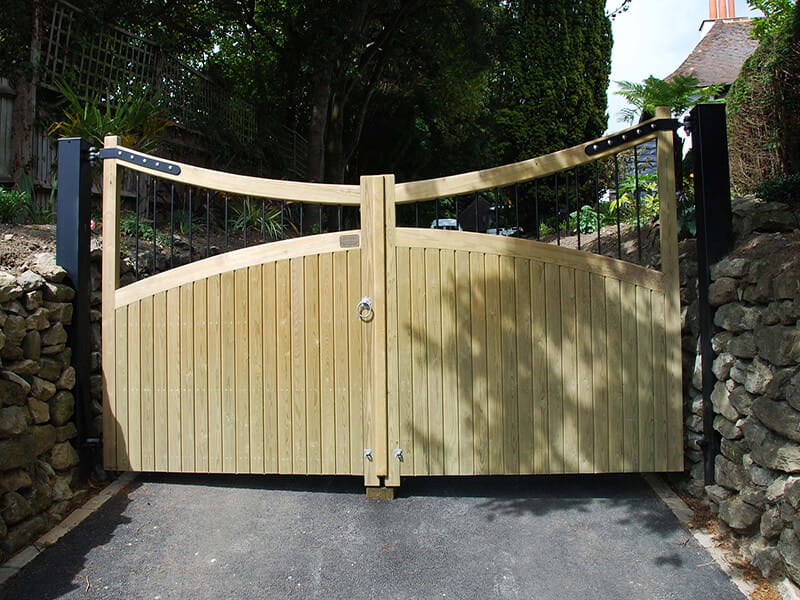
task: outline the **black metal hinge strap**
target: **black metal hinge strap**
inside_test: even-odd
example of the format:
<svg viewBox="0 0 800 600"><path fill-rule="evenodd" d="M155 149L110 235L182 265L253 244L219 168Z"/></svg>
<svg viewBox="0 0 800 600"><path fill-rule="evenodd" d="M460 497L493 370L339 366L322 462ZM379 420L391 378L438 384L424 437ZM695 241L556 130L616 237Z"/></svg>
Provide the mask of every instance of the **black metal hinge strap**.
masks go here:
<svg viewBox="0 0 800 600"><path fill-rule="evenodd" d="M638 139L659 131L676 131L680 125L677 119L657 119L644 124L638 127L593 143L589 144L585 147L585 153L590 156L598 154L620 145L629 143Z"/></svg>
<svg viewBox="0 0 800 600"><path fill-rule="evenodd" d="M175 175L180 174L181 169L178 165L156 158L138 153L134 151L118 148L104 148L99 150L95 155L101 159L105 159L114 158L126 162L142 166L158 171Z"/></svg>

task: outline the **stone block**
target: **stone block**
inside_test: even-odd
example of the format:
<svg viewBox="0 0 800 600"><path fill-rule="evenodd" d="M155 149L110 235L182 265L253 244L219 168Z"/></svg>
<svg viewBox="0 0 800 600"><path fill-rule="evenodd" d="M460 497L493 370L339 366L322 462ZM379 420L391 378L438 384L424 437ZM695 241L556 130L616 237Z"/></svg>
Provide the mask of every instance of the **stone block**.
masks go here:
<svg viewBox="0 0 800 600"><path fill-rule="evenodd" d="M26 293L24 296L24 306L30 313L42 307L43 303L43 295L42 291L37 289Z"/></svg>
<svg viewBox="0 0 800 600"><path fill-rule="evenodd" d="M69 484L69 478L60 476L53 481L52 497L53 501L57 502L69 500L72 498L73 494Z"/></svg>
<svg viewBox="0 0 800 600"><path fill-rule="evenodd" d="M50 419L49 410L49 405L45 402L38 400L32 397L28 399L28 408L35 424L39 424L46 423Z"/></svg>
<svg viewBox="0 0 800 600"><path fill-rule="evenodd" d="M51 425L43 425L32 428L31 434L33 438L34 452L34 456L39 456L54 447L56 443L56 429Z"/></svg>
<svg viewBox="0 0 800 600"><path fill-rule="evenodd" d="M787 478L784 490L784 495L787 502L794 508L800 510L800 477L795 476Z"/></svg>
<svg viewBox="0 0 800 600"><path fill-rule="evenodd" d="M37 290L44 286L45 280L42 276L29 269L28 269L17 277L17 283L25 293L35 290Z"/></svg>
<svg viewBox="0 0 800 600"><path fill-rule="evenodd" d="M739 300L737 290L738 282L736 279L728 277L721 277L710 284L708 292L708 297L710 305L716 307Z"/></svg>
<svg viewBox="0 0 800 600"><path fill-rule="evenodd" d="M24 406L26 403L26 399L31 387L26 381L17 375L9 371L0 372L0 406L7 405Z"/></svg>
<svg viewBox="0 0 800 600"><path fill-rule="evenodd" d="M43 290L45 299L49 301L60 302L69 302L73 300L75 295L75 292L73 288L65 284L51 282L47 282Z"/></svg>
<svg viewBox="0 0 800 600"><path fill-rule="evenodd" d="M30 517L34 512L30 502L23 496L17 492L8 492L0 498L0 514L7 525L12 526Z"/></svg>
<svg viewBox="0 0 800 600"><path fill-rule="evenodd" d="M56 426L60 426L66 424L71 418L74 413L75 401L73 394L65 389L57 393L50 401L50 406L51 422Z"/></svg>
<svg viewBox="0 0 800 600"><path fill-rule="evenodd" d="M759 422L751 417L743 424L743 432L750 449L751 456L757 463L768 468L789 473L800 473L800 445L773 433Z"/></svg>
<svg viewBox="0 0 800 600"><path fill-rule="evenodd" d="M775 545L759 537L751 543L748 549L750 556L751 563L760 570L765 577L771 577L781 573L782 561L779 551Z"/></svg>
<svg viewBox="0 0 800 600"><path fill-rule="evenodd" d="M769 365L756 357L749 365L744 383L745 389L752 394L763 394L773 378L773 372Z"/></svg>
<svg viewBox="0 0 800 600"><path fill-rule="evenodd" d="M772 431L778 433L787 438L796 442L800 442L800 412L791 407L788 403L780 400L772 400L762 397L758 397L754 402L752 406L752 413L757 417L760 422Z"/></svg>
<svg viewBox="0 0 800 600"><path fill-rule="evenodd" d="M69 422L61 427L56 427L56 442L63 442L74 438L78 435L77 426L73 422Z"/></svg>
<svg viewBox="0 0 800 600"><path fill-rule="evenodd" d="M751 482L756 486L763 488L766 488L774 482L781 474L770 469L761 466L756 463L752 463L745 467Z"/></svg>
<svg viewBox="0 0 800 600"><path fill-rule="evenodd" d="M720 415L715 415L713 423L713 428L721 434L723 438L730 440L738 440L743 436L742 425L742 420L740 419L735 422L733 422Z"/></svg>
<svg viewBox="0 0 800 600"><path fill-rule="evenodd" d="M14 527L8 529L8 533L6 537L0 541L0 549L8 555L15 553L19 549L35 540L48 526L46 519L40 515L36 516Z"/></svg>
<svg viewBox="0 0 800 600"><path fill-rule="evenodd" d="M780 476L769 485L766 492L766 498L768 502L776 502L782 499L784 495L787 479L785 476Z"/></svg>
<svg viewBox="0 0 800 600"><path fill-rule="evenodd" d="M73 312L73 304L66 302L45 302L44 306L48 311L50 320L54 322L61 322L67 324L71 323Z"/></svg>
<svg viewBox="0 0 800 600"><path fill-rule="evenodd" d="M76 372L74 367L70 366L66 367L56 382L56 387L60 390L71 390L75 387L76 381Z"/></svg>
<svg viewBox="0 0 800 600"><path fill-rule="evenodd" d="M748 265L748 260L743 258L726 257L711 266L710 272L712 280L716 280L722 277L740 278L744 276Z"/></svg>
<svg viewBox="0 0 800 600"><path fill-rule="evenodd" d="M753 396L742 386L736 386L730 393L729 398L729 402L736 410L740 414L744 416L750 416L753 400Z"/></svg>
<svg viewBox="0 0 800 600"><path fill-rule="evenodd" d="M727 352L723 352L714 359L712 366L712 371L719 381L724 381L728 379L731 369L735 362L735 356L732 354Z"/></svg>
<svg viewBox="0 0 800 600"><path fill-rule="evenodd" d="M41 356L41 334L36 330L30 330L23 339L21 346L24 358L34 360L38 360Z"/></svg>
<svg viewBox="0 0 800 600"><path fill-rule="evenodd" d="M56 382L61 375L63 367L60 362L61 361L51 358L42 358L39 362L41 367L38 373L39 377L51 382Z"/></svg>
<svg viewBox="0 0 800 600"><path fill-rule="evenodd" d="M749 482L749 478L743 466L735 463L720 455L715 458L715 480L717 484L726 488L734 490L741 490L745 488Z"/></svg>
<svg viewBox="0 0 800 600"><path fill-rule="evenodd" d="M21 296L23 292L16 279L12 274L6 272L0 271L0 303L3 303L12 300Z"/></svg>
<svg viewBox="0 0 800 600"><path fill-rule="evenodd" d="M53 258L53 264L37 263L31 266L31 270L37 273L43 277L48 281L56 283L61 283L65 278L67 274L66 270L62 267L54 263L55 258Z"/></svg>
<svg viewBox="0 0 800 600"><path fill-rule="evenodd" d="M0 473L0 495L1 495L7 492L15 492L21 489L28 488L33 484L29 473L22 469L13 469L11 470Z"/></svg>
<svg viewBox="0 0 800 600"><path fill-rule="evenodd" d="M68 442L63 442L54 446L50 458L50 463L56 471L64 471L79 464L79 457L77 452L73 446Z"/></svg>
<svg viewBox="0 0 800 600"><path fill-rule="evenodd" d="M758 327L754 333L758 353L770 363L779 366L788 366L797 362L800 358L800 330L796 327L790 327L782 325L771 325L773 326Z"/></svg>
<svg viewBox="0 0 800 600"><path fill-rule="evenodd" d="M44 483L36 484L27 492L27 498L35 514L37 514L45 511L52 505L53 499L52 485L48 482Z"/></svg>
<svg viewBox="0 0 800 600"><path fill-rule="evenodd" d="M734 302L723 305L718 308L714 317L714 321L715 325L723 329L736 333L754 329L760 322L760 309L756 307L748 306L738 302Z"/></svg>
<svg viewBox="0 0 800 600"><path fill-rule="evenodd" d="M53 326L43 332L42 337L42 344L46 346L54 346L64 344L67 340L67 334L62 323L57 321Z"/></svg>
<svg viewBox="0 0 800 600"><path fill-rule="evenodd" d="M796 270L787 270L775 276L773 289L775 299L792 299L800 295L800 271Z"/></svg>
<svg viewBox="0 0 800 600"><path fill-rule="evenodd" d="M778 549L783 560L786 572L795 583L800 583L800 537L797 532L792 529L786 528L781 534L778 545Z"/></svg>
<svg viewBox="0 0 800 600"><path fill-rule="evenodd" d="M26 318L26 327L30 330L34 330L41 331L46 329L50 326L49 311L44 308L39 308Z"/></svg>
<svg viewBox="0 0 800 600"><path fill-rule="evenodd" d="M741 464L744 456L749 450L745 444L740 440L732 440L723 437L720 441L720 448L722 455L737 464Z"/></svg>
<svg viewBox="0 0 800 600"><path fill-rule="evenodd" d="M30 394L35 398L41 401L46 402L52 398L56 393L56 385L53 383L39 377L32 377Z"/></svg>
<svg viewBox="0 0 800 600"><path fill-rule="evenodd" d="M734 495L734 492L717 484L705 486L705 491L709 500L717 504L728 499Z"/></svg>
<svg viewBox="0 0 800 600"><path fill-rule="evenodd" d="M17 406L11 406L0 409L0 438L6 438L17 435L24 432L28 429L28 413L25 408Z"/></svg>
<svg viewBox="0 0 800 600"><path fill-rule="evenodd" d="M19 345L25 337L27 330L25 319L17 315L8 315L5 323L3 327L3 331L6 338L6 345Z"/></svg>
<svg viewBox="0 0 800 600"><path fill-rule="evenodd" d="M718 517L733 529L739 532L749 532L755 530L760 523L762 511L755 507L747 503L738 497L733 497L720 502Z"/></svg>
<svg viewBox="0 0 800 600"><path fill-rule="evenodd" d="M711 395L711 399L715 412L723 416L730 421L735 422L740 416L738 412L730 402L729 396L730 394L724 382L718 381L715 385Z"/></svg>
<svg viewBox="0 0 800 600"><path fill-rule="evenodd" d="M29 376L37 374L40 372L40 362L28 359L23 359L11 363L7 365L7 368L18 375L23 376Z"/></svg>
<svg viewBox="0 0 800 600"><path fill-rule="evenodd" d="M750 505L763 510L766 504L766 490L763 488L751 485L749 485L739 493L739 498L743 501Z"/></svg>

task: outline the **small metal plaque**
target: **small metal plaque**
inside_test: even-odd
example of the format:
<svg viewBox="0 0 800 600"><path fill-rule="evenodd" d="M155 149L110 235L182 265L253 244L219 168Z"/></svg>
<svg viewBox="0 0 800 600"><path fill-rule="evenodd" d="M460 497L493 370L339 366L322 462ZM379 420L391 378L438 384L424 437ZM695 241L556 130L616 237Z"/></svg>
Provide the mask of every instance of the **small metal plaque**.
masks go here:
<svg viewBox="0 0 800 600"><path fill-rule="evenodd" d="M346 235L342 235L339 239L341 248L358 248L360 244L359 235L357 234L350 234Z"/></svg>

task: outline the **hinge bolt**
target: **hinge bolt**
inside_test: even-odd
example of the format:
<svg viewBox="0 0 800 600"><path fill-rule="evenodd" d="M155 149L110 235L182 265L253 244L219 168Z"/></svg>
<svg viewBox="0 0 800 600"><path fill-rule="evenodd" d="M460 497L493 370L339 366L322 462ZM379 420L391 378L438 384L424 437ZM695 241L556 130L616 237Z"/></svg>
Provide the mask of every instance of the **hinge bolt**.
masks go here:
<svg viewBox="0 0 800 600"><path fill-rule="evenodd" d="M372 450L368 448L364 449L364 458L372 462L373 458Z"/></svg>
<svg viewBox="0 0 800 600"><path fill-rule="evenodd" d="M394 455L397 460L402 461L403 459L403 451L400 447L394 450Z"/></svg>

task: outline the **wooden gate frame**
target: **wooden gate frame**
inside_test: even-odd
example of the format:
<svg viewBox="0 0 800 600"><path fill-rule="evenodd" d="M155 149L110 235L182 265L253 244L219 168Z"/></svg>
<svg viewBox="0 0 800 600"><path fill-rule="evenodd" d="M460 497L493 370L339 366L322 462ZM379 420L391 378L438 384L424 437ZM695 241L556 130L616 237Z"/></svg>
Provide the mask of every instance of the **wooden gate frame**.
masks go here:
<svg viewBox="0 0 800 600"><path fill-rule="evenodd" d="M395 258L399 238L435 239L439 236L462 236L461 247L467 250L479 234L420 230L410 233L397 228L395 216L397 205L473 193L544 177L626 150L650 139L657 139L658 188L660 203L661 272L586 253L579 253L589 271L616 277L632 272L640 280L654 281L664 295L665 372L664 414L667 437L659 470L682 471L682 406L680 352L680 316L673 130L657 126L670 116L667 110L659 108L655 119L610 136L545 156L492 169L437 179L396 184L393 175L364 176L359 186L314 184L260 179L217 172L179 163L180 175L152 169L162 158L145 156L145 162L124 166L160 178L243 195L309 203L361 206L361 226L359 235L362 293L373 300L374 315L364 326L364 442L363 474L366 486L395 486L400 485L402 452L409 453L400 445L398 385L401 374L389 366L387 349L396 343L398 331L390 322L390 295L397 286L398 276ZM108 468L119 469L115 430L117 351L116 310L133 299L167 289L163 275L155 276L136 284L135 292L126 287L119 290L119 167L127 150L119 146L119 138L107 136L103 174L103 219L105 232L103 253L102 316L104 395L104 459ZM170 271L169 277L188 284L201 275L211 259L218 269L243 267L235 261L245 258L248 266L286 251L279 241L274 249L255 253L218 256ZM509 240L507 244L534 244L542 258L560 256L559 260L578 261L575 251L522 240ZM312 248L333 250L338 242L337 234L327 234L305 240ZM182 470L169 467L151 470Z"/></svg>

